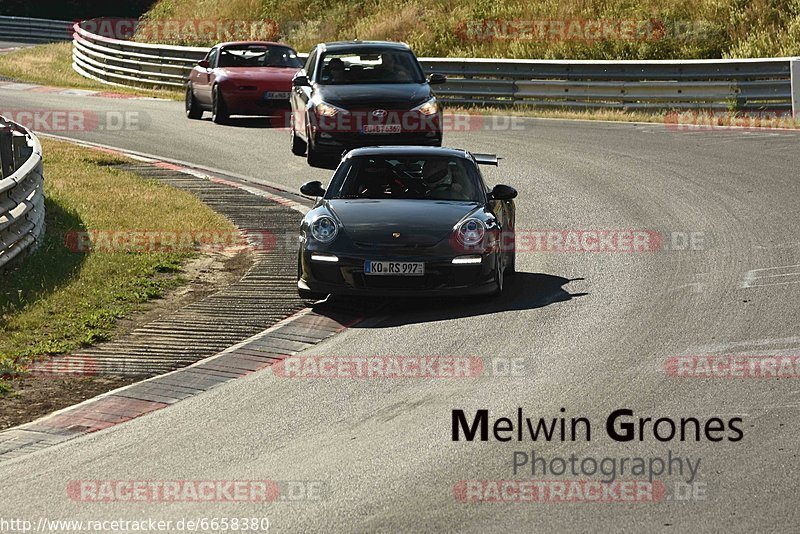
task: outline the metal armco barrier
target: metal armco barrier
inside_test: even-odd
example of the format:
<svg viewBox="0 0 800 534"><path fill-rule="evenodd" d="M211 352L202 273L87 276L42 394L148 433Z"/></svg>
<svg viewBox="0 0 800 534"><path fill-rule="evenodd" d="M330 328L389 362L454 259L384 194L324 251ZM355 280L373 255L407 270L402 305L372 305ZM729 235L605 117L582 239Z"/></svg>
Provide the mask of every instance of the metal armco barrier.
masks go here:
<svg viewBox="0 0 800 534"><path fill-rule="evenodd" d="M24 43L42 43L64 41L70 41L72 33L72 22L54 20L19 17L0 16L0 40Z"/></svg>
<svg viewBox="0 0 800 534"><path fill-rule="evenodd" d="M527 105L574 108L670 109L773 110L792 110L791 58L724 60L604 61L478 59L462 58L421 58L420 62L427 73L438 72L448 75L448 83L437 87L437 93L444 102L468 105ZM206 55L208 48L170 46L138 43L93 35L76 23L74 30L73 68L83 75L109 83L126 85L182 87L193 65Z"/></svg>
<svg viewBox="0 0 800 534"><path fill-rule="evenodd" d="M73 69L83 76L111 84L153 87L182 87L193 66L208 53L209 48L172 46L141 43L110 38L93 34L82 28L80 24L75 24L73 36Z"/></svg>
<svg viewBox="0 0 800 534"><path fill-rule="evenodd" d="M448 101L461 104L486 105L510 104L576 108L679 109L716 109L736 111L768 110L792 110L791 64L794 58L718 60L594 61L425 58L420 60L426 71L446 74L449 80L440 91Z"/></svg>
<svg viewBox="0 0 800 534"><path fill-rule="evenodd" d="M42 152L39 140L27 129L0 117L0 271L4 268L15 258L19 257L22 253L31 252L40 241L44 231L45 219L43 184Z"/></svg>

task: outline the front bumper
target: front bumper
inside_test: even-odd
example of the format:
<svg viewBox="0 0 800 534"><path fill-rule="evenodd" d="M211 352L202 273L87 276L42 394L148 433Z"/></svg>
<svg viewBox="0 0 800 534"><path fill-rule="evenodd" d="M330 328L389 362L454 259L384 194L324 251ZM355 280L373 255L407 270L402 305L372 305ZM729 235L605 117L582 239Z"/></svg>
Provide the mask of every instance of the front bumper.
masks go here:
<svg viewBox="0 0 800 534"><path fill-rule="evenodd" d="M484 253L480 264L459 265L450 263L457 254L447 256L405 255L399 256L378 251L361 254L338 254L334 251L328 251L338 257L338 262L334 263L311 260L311 251L303 250L300 257L301 265L301 276L298 282L298 289L324 294L368 296L459 296L489 294L495 290L495 269L497 264L494 253ZM368 260L425 262L425 272L424 276L384 276L368 275L364 273L364 262Z"/></svg>
<svg viewBox="0 0 800 534"><path fill-rule="evenodd" d="M251 91L225 91L223 95L229 114L234 115L248 115L289 116L291 109L289 100L277 99L270 99L268 100L263 98L263 91L259 90Z"/></svg>
<svg viewBox="0 0 800 534"><path fill-rule="evenodd" d="M441 132L418 132L391 134L374 134L317 132L312 143L315 150L319 152L340 155L345 151L363 147L389 145L438 146L442 146L442 137Z"/></svg>

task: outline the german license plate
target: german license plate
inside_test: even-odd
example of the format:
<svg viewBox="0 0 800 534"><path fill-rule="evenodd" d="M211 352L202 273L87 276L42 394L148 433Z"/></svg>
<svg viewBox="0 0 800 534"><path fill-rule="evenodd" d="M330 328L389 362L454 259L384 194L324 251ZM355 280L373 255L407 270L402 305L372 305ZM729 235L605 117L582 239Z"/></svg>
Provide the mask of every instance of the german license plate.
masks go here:
<svg viewBox="0 0 800 534"><path fill-rule="evenodd" d="M262 97L266 100L289 100L290 92L279 92L265 91Z"/></svg>
<svg viewBox="0 0 800 534"><path fill-rule="evenodd" d="M396 124L382 125L378 124L376 125L364 125L362 131L365 134L397 134L401 133L401 124Z"/></svg>
<svg viewBox="0 0 800 534"><path fill-rule="evenodd" d="M406 262L384 261L374 261L366 260L364 266L364 274L369 275L410 276L424 276L424 262Z"/></svg>

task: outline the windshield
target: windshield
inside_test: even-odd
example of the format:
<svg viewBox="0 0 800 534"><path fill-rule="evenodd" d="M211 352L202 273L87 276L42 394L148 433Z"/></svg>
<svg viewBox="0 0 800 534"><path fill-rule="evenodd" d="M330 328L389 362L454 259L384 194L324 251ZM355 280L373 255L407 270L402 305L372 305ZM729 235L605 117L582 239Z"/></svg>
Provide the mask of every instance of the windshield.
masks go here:
<svg viewBox="0 0 800 534"><path fill-rule="evenodd" d="M236 67L268 67L291 68L301 68L302 64L296 55L295 51L287 47L279 46L250 45L245 46L225 47L220 52L218 66L227 68Z"/></svg>
<svg viewBox="0 0 800 534"><path fill-rule="evenodd" d="M472 163L465 158L444 156L430 157L400 157L387 155L354 157L344 162L337 171L333 179L326 198L403 199L421 199L480 202L481 196L480 179Z"/></svg>
<svg viewBox="0 0 800 534"><path fill-rule="evenodd" d="M398 83L423 83L425 79L420 67L413 54L409 51L392 50L372 53L328 53L323 56L320 63L319 83L329 85L343 84Z"/></svg>

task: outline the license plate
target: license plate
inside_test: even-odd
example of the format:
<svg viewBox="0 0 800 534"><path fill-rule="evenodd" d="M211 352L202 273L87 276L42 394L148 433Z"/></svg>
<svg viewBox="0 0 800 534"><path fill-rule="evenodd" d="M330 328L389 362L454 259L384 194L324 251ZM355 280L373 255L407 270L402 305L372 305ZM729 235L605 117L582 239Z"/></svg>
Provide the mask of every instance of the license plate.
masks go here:
<svg viewBox="0 0 800 534"><path fill-rule="evenodd" d="M275 92L265 91L262 97L266 100L289 100L290 92Z"/></svg>
<svg viewBox="0 0 800 534"><path fill-rule="evenodd" d="M424 262L404 262L382 261L372 261L366 260L364 266L364 274L369 275L410 276L424 276Z"/></svg>
<svg viewBox="0 0 800 534"><path fill-rule="evenodd" d="M368 134L397 134L401 133L401 125L397 124L392 124L388 125L364 125L361 133Z"/></svg>

